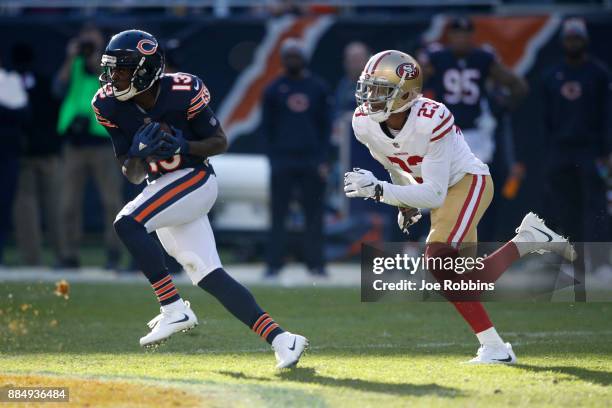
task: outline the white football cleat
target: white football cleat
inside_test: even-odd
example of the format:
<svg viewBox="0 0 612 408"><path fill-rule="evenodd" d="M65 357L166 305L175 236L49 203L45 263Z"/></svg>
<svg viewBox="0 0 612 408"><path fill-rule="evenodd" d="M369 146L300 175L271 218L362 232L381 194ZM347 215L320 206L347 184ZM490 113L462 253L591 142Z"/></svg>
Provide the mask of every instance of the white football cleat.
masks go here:
<svg viewBox="0 0 612 408"><path fill-rule="evenodd" d="M197 326L198 322L197 318L192 310L188 301L184 301L182 305L174 307L161 306L160 311L161 313L151 320L147 325L152 329L150 333L140 339L140 346L149 348L157 346L174 334L180 331L185 332Z"/></svg>
<svg viewBox="0 0 612 408"><path fill-rule="evenodd" d="M486 345L481 345L477 352L477 356L466 363L470 364L516 364L517 360L515 353L513 351L510 343L506 343L503 345L496 346Z"/></svg>
<svg viewBox="0 0 612 408"><path fill-rule="evenodd" d="M546 226L542 218L530 211L523 219L520 225L516 230L517 236L512 240L516 243L527 246L527 252L535 252L541 254L552 252L556 253L571 262L577 258L577 254L573 246L568 239L558 234Z"/></svg>
<svg viewBox="0 0 612 408"><path fill-rule="evenodd" d="M277 360L276 368L286 368L295 366L309 344L308 340L303 336L287 332L285 332L275 337L272 343L272 348L275 352L275 356Z"/></svg>

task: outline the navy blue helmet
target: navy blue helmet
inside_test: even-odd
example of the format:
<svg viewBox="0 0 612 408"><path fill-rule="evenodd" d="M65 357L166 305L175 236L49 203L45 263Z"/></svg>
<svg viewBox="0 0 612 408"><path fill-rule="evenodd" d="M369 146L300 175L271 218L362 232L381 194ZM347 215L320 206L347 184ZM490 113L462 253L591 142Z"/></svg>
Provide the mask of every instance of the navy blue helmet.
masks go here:
<svg viewBox="0 0 612 408"><path fill-rule="evenodd" d="M108 94L115 97L122 102L149 89L160 77L164 70L164 56L158 42L152 34L139 30L126 30L113 36L107 46L102 57L101 64L103 71L99 78L103 86L108 86L109 90ZM113 79L113 70L119 68L132 70L130 85L126 89L118 90Z"/></svg>

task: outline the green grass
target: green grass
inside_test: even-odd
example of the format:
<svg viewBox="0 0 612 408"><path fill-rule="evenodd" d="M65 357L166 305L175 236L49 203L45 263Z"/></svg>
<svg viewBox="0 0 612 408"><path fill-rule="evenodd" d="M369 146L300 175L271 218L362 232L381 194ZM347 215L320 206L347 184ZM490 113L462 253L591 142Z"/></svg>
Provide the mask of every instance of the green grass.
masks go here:
<svg viewBox="0 0 612 408"><path fill-rule="evenodd" d="M73 284L69 300L53 295L51 284L0 284L0 373L104 380L172 387L195 394L203 405L242 406L411 406L605 406L612 397L612 303L576 304L562 303L550 304L492 303L487 306L503 338L513 343L520 362L517 366L467 366L460 363L472 357L477 347L473 336L449 304L441 303L391 303L361 304L358 289L296 289L262 288L254 290L254 294L269 313L286 328L309 336L312 347L295 370L276 371L270 348L230 315L209 296L197 288L181 287L182 296L189 299L202 322L196 330L175 336L157 352L145 353L138 347L138 338L146 333L145 323L157 313L157 306L149 289L143 285Z"/></svg>

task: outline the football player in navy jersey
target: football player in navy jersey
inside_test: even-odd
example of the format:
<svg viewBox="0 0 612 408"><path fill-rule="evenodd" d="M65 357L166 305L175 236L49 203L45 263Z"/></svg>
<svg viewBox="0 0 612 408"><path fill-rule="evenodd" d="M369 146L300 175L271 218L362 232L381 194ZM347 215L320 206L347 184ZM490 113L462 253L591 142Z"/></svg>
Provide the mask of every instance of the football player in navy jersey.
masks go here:
<svg viewBox="0 0 612 408"><path fill-rule="evenodd" d="M437 44L430 45L428 49L419 56L419 61L423 69L426 89L433 93L431 97L445 103L454 114L455 122L462 130L466 141L474 154L485 163L491 163L495 149L494 136L495 122L488 109L485 86L486 81L490 79L509 90L508 105L513 106L528 93L528 87L526 81L511 71L498 60L493 49L485 46L476 46L473 41L473 24L469 18L457 17L450 21L448 33L448 47Z"/></svg>
<svg viewBox="0 0 612 408"><path fill-rule="evenodd" d="M155 230L165 250L181 264L193 282L219 300L225 308L270 344L275 352L278 368L295 366L308 344L308 339L283 330L270 316L261 309L249 291L224 271L217 252L213 233L207 215L217 198L217 184L214 171L207 161L208 157L225 152L228 143L223 129L209 106L210 94L200 78L186 73L164 74L164 56L157 41L152 35L140 30L128 30L117 34L110 40L102 57L101 87L91 103L100 124L104 125L111 136L116 156L125 176L130 182L138 184L147 178L147 185L142 193L124 207L117 216L114 225L118 235L131 253L150 282L161 306L161 313L147 324L152 330L139 340L142 347L156 346L177 332L189 330L197 325L198 321L188 302L181 298L164 263L162 250L149 234Z"/></svg>

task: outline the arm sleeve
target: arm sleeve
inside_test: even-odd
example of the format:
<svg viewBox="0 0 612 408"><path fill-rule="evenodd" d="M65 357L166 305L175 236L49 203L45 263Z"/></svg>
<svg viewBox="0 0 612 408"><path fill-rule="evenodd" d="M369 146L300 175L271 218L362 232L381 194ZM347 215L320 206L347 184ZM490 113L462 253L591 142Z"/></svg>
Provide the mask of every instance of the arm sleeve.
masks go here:
<svg viewBox="0 0 612 408"><path fill-rule="evenodd" d="M126 135L122 130L117 127L105 127L112 141L114 152L116 157L119 157L123 155L127 155L131 144L131 138Z"/></svg>
<svg viewBox="0 0 612 408"><path fill-rule="evenodd" d="M429 149L422 162L422 174L424 182L421 184L402 186L383 182L383 202L389 205L420 208L436 208L442 205L446 197L448 186L450 171L450 158L452 138L446 137L429 144Z"/></svg>
<svg viewBox="0 0 612 408"><path fill-rule="evenodd" d="M189 124L190 128L194 134L201 140L210 137L215 134L220 126L219 121L210 107L206 106L205 108L201 110L198 114L189 120Z"/></svg>
<svg viewBox="0 0 612 408"><path fill-rule="evenodd" d="M192 120L208 109L211 98L210 92L209 91L201 79L195 76L191 76L193 77L194 84L189 94L189 98L187 109L187 119Z"/></svg>

